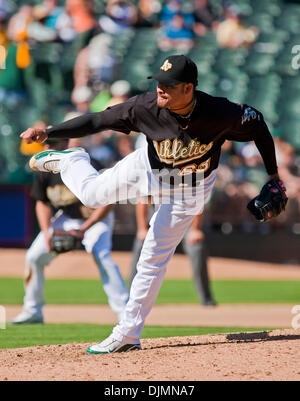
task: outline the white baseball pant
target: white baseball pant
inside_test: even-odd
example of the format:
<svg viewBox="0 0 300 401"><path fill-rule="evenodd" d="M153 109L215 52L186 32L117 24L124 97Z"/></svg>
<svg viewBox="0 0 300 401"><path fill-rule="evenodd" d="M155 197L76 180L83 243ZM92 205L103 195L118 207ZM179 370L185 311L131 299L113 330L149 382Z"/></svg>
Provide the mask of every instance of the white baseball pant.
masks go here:
<svg viewBox="0 0 300 401"><path fill-rule="evenodd" d="M147 316L153 307L166 272L166 267L183 237L185 232L191 224L195 215L201 213L212 189L216 174L214 170L193 192L188 191L182 200L182 188L173 189L170 196L169 188L163 189L167 200L156 206L156 210L150 222L150 227L143 246L137 268L137 273L132 283L129 300L127 304L122 318L118 325L113 328L113 335L118 341L133 344L138 342ZM66 154L60 162L61 177L65 184L86 206L97 207L118 201L150 195L154 195L154 202L159 196L159 184L151 169L147 153L147 148L140 148L127 156L114 166L100 174L90 165L88 153L84 152L77 152Z"/></svg>

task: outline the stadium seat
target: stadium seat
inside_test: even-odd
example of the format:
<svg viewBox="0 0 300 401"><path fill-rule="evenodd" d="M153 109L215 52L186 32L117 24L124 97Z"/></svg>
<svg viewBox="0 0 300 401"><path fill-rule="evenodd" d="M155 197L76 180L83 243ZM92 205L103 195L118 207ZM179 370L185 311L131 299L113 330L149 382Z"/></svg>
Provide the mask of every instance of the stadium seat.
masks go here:
<svg viewBox="0 0 300 401"><path fill-rule="evenodd" d="M19 110L16 116L16 121L20 130L23 130L31 126L42 118L42 115L39 109L32 105L28 104L26 104L26 105L19 109Z"/></svg>
<svg viewBox="0 0 300 401"><path fill-rule="evenodd" d="M210 73L203 74L199 74L198 77L198 86L199 90L206 92L212 95L215 95L216 93L216 86L218 82L219 78L218 77L215 73L210 72Z"/></svg>
<svg viewBox="0 0 300 401"><path fill-rule="evenodd" d="M300 14L299 5L293 4L287 4L282 11L282 13L277 17L276 24L282 29L293 34L298 34L300 31Z"/></svg>
<svg viewBox="0 0 300 401"><path fill-rule="evenodd" d="M245 18L245 24L248 26L255 26L259 28L260 32L267 33L271 33L275 31L273 20L273 16L267 13L261 13L255 12L255 8L253 14Z"/></svg>
<svg viewBox="0 0 300 401"><path fill-rule="evenodd" d="M262 75L266 74L271 71L272 68L274 64L274 56L271 54L266 53L262 53L255 51L251 51L245 62L244 69L248 74L255 75Z"/></svg>
<svg viewBox="0 0 300 401"><path fill-rule="evenodd" d="M117 34L111 35L113 42L111 46L112 49L116 56L123 60L123 58L126 54L130 45L132 42L135 35L134 31L132 29L131 31L125 32L121 34Z"/></svg>
<svg viewBox="0 0 300 401"><path fill-rule="evenodd" d="M272 17L276 17L280 15L281 11L280 2L275 0L271 1L266 0L262 1L258 1L252 2L253 8L254 11L255 9L255 14L260 13L271 15Z"/></svg>

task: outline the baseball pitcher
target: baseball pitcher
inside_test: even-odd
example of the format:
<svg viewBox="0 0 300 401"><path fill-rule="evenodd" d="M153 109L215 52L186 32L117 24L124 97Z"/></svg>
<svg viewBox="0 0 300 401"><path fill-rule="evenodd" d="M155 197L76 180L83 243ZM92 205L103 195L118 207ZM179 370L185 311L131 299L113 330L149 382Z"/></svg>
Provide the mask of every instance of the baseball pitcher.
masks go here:
<svg viewBox="0 0 300 401"><path fill-rule="evenodd" d="M261 192L249 206L250 210L259 221L265 221L276 216L284 210L287 200L284 186L278 175L273 139L261 113L248 105L233 103L226 99L209 95L196 89L198 73L195 63L184 55L168 56L158 72L150 77L158 82L156 91L134 96L123 103L109 108L99 113L91 113L43 130L30 128L20 135L28 144L33 141L42 142L48 138L64 138L79 137L110 129L128 134L132 131L146 134L148 146L135 151L123 159L112 168L100 175L90 164L89 155L82 149L70 149L64 152L50 151L42 152L32 157L29 165L35 170L60 172L63 182L86 206L97 207L128 199L152 195L157 207L152 217L137 266L137 273L132 283L129 300L121 320L107 339L88 348L88 353L109 353L141 349L140 339L145 320L154 304L165 275L167 265L174 253L177 246L192 223L195 215L201 213L214 185L222 144L227 140L247 142L254 141L262 157L269 179Z"/></svg>

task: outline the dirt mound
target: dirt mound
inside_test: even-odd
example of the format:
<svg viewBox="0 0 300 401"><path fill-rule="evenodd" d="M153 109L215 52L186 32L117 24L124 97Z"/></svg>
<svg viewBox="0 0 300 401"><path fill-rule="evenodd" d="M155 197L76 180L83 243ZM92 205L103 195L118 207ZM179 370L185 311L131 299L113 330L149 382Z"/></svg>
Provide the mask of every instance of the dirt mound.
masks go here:
<svg viewBox="0 0 300 401"><path fill-rule="evenodd" d="M0 350L0 381L7 380L22 380L26 381L37 380L90 381L94 380L105 381L172 381L231 380L300 380L300 331L290 330L276 330L267 332L243 333L151 339L142 339L143 350L121 354L101 355L88 355L85 351L90 344L75 343L64 345L53 345L14 349Z"/></svg>

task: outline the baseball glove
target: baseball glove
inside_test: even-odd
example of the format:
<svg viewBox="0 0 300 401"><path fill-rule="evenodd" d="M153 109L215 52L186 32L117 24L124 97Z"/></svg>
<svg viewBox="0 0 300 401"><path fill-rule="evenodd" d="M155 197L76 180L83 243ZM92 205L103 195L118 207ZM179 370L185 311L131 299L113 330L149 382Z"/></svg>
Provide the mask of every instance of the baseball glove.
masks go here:
<svg viewBox="0 0 300 401"><path fill-rule="evenodd" d="M72 250L79 249L81 248L81 242L83 238L83 236L82 232L78 230L74 230L66 231L55 230L50 240L50 249L58 254L68 252Z"/></svg>
<svg viewBox="0 0 300 401"><path fill-rule="evenodd" d="M282 181L277 179L270 179L262 188L258 196L257 196L249 202L247 206L248 210L252 213L257 220L261 222L265 222L277 216L284 210L288 200L288 198L286 195L286 189Z"/></svg>

